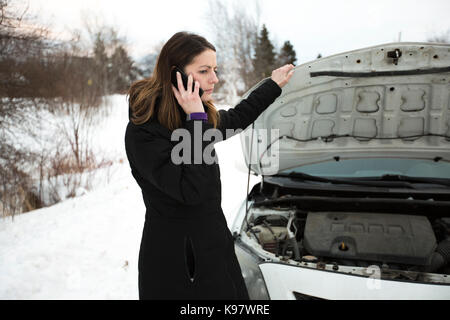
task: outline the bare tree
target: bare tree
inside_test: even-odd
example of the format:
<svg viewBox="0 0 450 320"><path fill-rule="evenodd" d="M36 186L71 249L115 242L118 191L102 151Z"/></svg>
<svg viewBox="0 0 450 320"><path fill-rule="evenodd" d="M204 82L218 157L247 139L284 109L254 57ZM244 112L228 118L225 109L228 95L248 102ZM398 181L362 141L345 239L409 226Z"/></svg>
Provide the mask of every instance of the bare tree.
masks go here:
<svg viewBox="0 0 450 320"><path fill-rule="evenodd" d="M104 113L102 105L103 95L107 92L92 53L82 40L81 34L75 34L72 40L67 42L58 42L50 39L48 30L35 24L29 17L25 6L13 5L7 0L0 0L0 170L0 212L4 215L12 215L54 203L62 198L56 193L63 185L70 197L78 187L88 187L90 183L87 178L93 169L110 164L108 160L102 160L93 153L90 142L94 125ZM56 129L51 134L49 146L44 149L45 139L44 129L50 125L44 121L53 116L56 120Z"/></svg>
<svg viewBox="0 0 450 320"><path fill-rule="evenodd" d="M240 95L256 83L258 79L255 79L253 72L252 59L258 32L260 13L260 5L258 1L253 2L253 8L249 8L249 2L241 3L234 2L230 7L226 1L220 0L209 0L207 21L210 25L213 34L214 44L217 49L218 63L220 67L220 78L223 83L222 92L232 97L231 100L235 100Z"/></svg>
<svg viewBox="0 0 450 320"><path fill-rule="evenodd" d="M45 63L36 63L37 60L43 62L48 51L52 49L52 43L47 39L48 29L31 24L27 6L17 1L13 5L7 0L0 0L0 137L0 208L3 214L13 215L24 210L41 206L30 183L29 164L36 160L36 153L21 148L20 138L30 133L30 129L36 117L35 111L42 106L38 97L32 92L40 92L40 96L45 96L47 82L41 71L45 67Z"/></svg>

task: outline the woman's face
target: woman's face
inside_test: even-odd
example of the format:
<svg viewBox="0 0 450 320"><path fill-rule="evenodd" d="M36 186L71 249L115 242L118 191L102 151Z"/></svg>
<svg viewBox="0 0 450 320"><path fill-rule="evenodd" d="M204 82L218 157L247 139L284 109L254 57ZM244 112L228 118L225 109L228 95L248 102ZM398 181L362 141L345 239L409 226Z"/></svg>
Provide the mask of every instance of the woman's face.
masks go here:
<svg viewBox="0 0 450 320"><path fill-rule="evenodd" d="M194 59L191 64L187 65L184 70L187 75L192 74L195 81L198 81L200 85L204 92L201 98L202 101L207 101L212 99L211 95L212 95L214 88L215 84L219 82L216 74L217 70L216 54L213 50L207 49L197 56Z"/></svg>

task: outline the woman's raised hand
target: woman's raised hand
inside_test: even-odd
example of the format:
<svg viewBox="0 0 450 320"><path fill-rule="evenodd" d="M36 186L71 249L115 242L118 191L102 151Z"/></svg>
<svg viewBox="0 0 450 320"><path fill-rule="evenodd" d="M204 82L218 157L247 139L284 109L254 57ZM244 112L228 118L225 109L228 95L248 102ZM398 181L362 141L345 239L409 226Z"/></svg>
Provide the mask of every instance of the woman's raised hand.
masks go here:
<svg viewBox="0 0 450 320"><path fill-rule="evenodd" d="M286 64L286 65L272 71L272 74L271 79L278 84L281 88L286 84L287 84L290 79L294 73L294 65L290 64Z"/></svg>
<svg viewBox="0 0 450 320"><path fill-rule="evenodd" d="M186 114L190 114L194 112L205 112L201 99L199 95L199 91L200 85L198 81L195 81L195 86L192 92L193 76L190 74L188 77L187 90L184 86L182 82L181 75L178 71L175 76L177 76L178 90L172 85L173 92L178 102L184 110Z"/></svg>

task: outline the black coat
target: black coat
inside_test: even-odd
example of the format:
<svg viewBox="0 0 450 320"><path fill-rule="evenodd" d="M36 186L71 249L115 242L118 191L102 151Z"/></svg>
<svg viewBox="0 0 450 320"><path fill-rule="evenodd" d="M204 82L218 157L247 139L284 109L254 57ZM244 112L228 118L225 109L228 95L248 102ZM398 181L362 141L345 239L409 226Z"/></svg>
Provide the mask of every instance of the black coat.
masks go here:
<svg viewBox="0 0 450 320"><path fill-rule="evenodd" d="M171 151L178 141L171 141L171 131L152 119L141 125L135 125L130 121L126 129L125 140L126 151L132 174L141 188L146 209L145 221L139 255L139 299L248 299L248 295L234 249L234 242L221 207L221 187L219 166L215 163L187 164L174 164L171 159ZM235 107L227 111L219 110L220 118L218 128L226 139L225 129L246 129L281 93L281 89L274 81L268 79ZM183 121L183 126L194 138L194 123L204 131L213 127L209 123L198 120ZM205 141L203 148L211 142Z"/></svg>

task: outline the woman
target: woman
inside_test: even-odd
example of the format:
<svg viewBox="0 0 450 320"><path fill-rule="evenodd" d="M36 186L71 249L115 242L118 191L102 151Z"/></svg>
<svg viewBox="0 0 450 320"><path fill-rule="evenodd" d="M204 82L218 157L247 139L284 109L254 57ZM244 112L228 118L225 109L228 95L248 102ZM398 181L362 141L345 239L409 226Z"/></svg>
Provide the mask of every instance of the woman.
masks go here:
<svg viewBox="0 0 450 320"><path fill-rule="evenodd" d="M281 87L288 82L293 73L293 65L287 65L272 72L272 78L267 80L246 99L240 102L234 109L217 111L213 105L211 95L218 80L216 73L216 51L213 45L201 36L184 32L174 34L162 48L153 74L150 78L133 83L129 91L129 111L130 121L126 129L125 146L132 174L142 190L146 213L139 257L139 299L249 299L248 294L234 250L234 243L221 208L221 184L218 164L194 161L194 152L190 152L193 160L177 164L171 159L172 150L177 143L170 138L176 129L184 129L191 134L192 151L197 143L203 149L211 142L202 140L203 135L195 132L199 128L202 133L215 127L225 137L225 129L246 129L281 93ZM171 84L171 71L176 66L189 75L187 89L181 83L181 75L177 73L178 89ZM205 92L199 97L199 88Z"/></svg>

